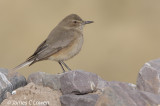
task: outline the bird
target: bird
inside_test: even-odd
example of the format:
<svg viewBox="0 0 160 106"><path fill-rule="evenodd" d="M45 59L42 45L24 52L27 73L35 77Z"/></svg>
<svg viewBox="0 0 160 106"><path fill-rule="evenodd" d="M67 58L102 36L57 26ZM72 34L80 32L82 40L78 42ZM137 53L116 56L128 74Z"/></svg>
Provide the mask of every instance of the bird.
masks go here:
<svg viewBox="0 0 160 106"><path fill-rule="evenodd" d="M85 21L80 18L81 17L76 14L71 14L67 16L50 32L50 33L46 39L41 43L33 54L24 62L12 69L12 71L18 70L19 69L28 65L30 66L37 62L44 60L50 60L58 62L62 69L63 73L67 71L64 69L64 65L70 72L72 70L66 65L64 61L70 59L79 53L82 47L83 43L83 29L86 24L89 24L94 22L92 21Z"/></svg>

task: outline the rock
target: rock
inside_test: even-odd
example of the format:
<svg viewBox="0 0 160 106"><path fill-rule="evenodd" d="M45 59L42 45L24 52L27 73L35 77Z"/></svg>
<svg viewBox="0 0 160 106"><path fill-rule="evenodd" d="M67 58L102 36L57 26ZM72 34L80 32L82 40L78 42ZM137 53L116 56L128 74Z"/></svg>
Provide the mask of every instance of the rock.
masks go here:
<svg viewBox="0 0 160 106"><path fill-rule="evenodd" d="M99 90L103 91L108 85L108 82L104 80L100 77L98 75L98 83L96 89Z"/></svg>
<svg viewBox="0 0 160 106"><path fill-rule="evenodd" d="M95 92L98 88L97 89L98 82L100 82L102 83L98 85L99 89L103 88L105 86L101 85L106 81L103 82L97 75L92 73L79 70L75 71L70 71L65 73L60 77L61 89L61 90L63 94L60 99L61 101L62 106L95 106L97 100L99 96L97 93L92 93Z"/></svg>
<svg viewBox="0 0 160 106"><path fill-rule="evenodd" d="M8 74L4 72L8 70L4 69L0 69L0 104L3 100L4 99L5 99L7 91L11 92L12 90L12 85L8 79L7 80L6 74Z"/></svg>
<svg viewBox="0 0 160 106"><path fill-rule="evenodd" d="M7 92L13 92L11 91L19 87L26 85L26 82L25 77L17 73L16 75L12 76L8 76L8 70L3 68L0 68L0 102L1 104L2 100L6 98L8 94Z"/></svg>
<svg viewBox="0 0 160 106"><path fill-rule="evenodd" d="M26 85L27 83L26 78L18 73L17 72L14 76L8 77L8 78L12 85L13 86L13 90L17 89L18 88Z"/></svg>
<svg viewBox="0 0 160 106"><path fill-rule="evenodd" d="M109 86L105 88L101 95L100 96L96 103L96 106L158 106L159 103L160 105L160 96L158 95L153 94L148 92L140 91L134 88L136 87L131 85L130 84L118 82L109 82Z"/></svg>
<svg viewBox="0 0 160 106"><path fill-rule="evenodd" d="M16 91L15 89L15 94L14 94L10 96L6 99L3 101L1 105L4 106L13 106L11 105L18 106L54 106L52 105L57 106L61 106L60 99L59 99L61 95L61 92L57 90L53 91L52 89L48 87L44 87L42 86L36 85L33 83L29 83L27 86L19 88Z"/></svg>
<svg viewBox="0 0 160 106"><path fill-rule="evenodd" d="M160 94L160 59L155 59L157 60L153 60L146 63L144 65L141 69L138 76L137 81L137 89L142 90L140 91L145 91L150 92L156 94Z"/></svg>
<svg viewBox="0 0 160 106"><path fill-rule="evenodd" d="M97 75L92 73L79 70L75 71L70 71L65 73L60 77L61 89L62 93L65 94L72 94L70 93L79 94L83 94L90 93L95 91L98 83L98 77Z"/></svg>
<svg viewBox="0 0 160 106"><path fill-rule="evenodd" d="M158 95L148 92L140 91L140 95L149 103L147 104L151 104L151 106L155 106L153 105L159 106L160 104L160 95Z"/></svg>
<svg viewBox="0 0 160 106"><path fill-rule="evenodd" d="M49 87L54 90L59 90L60 88L60 74L54 75L48 74L44 72L35 72L37 73L32 73L32 74L28 76L28 80L27 81L28 83L32 82L36 84L37 85L42 85L46 87Z"/></svg>
<svg viewBox="0 0 160 106"><path fill-rule="evenodd" d="M108 86L113 87L114 86L118 86L123 89L126 90L136 90L136 85L131 83L122 82L114 81L110 81L109 83L108 81Z"/></svg>
<svg viewBox="0 0 160 106"><path fill-rule="evenodd" d="M8 80L9 81L8 84L9 82L12 86L12 88L13 90L26 85L27 83L25 77L21 75L21 74L16 72L15 74L9 75L8 74L8 70L3 68L0 68L0 73L2 73L1 76L4 80ZM4 75L6 76L3 76Z"/></svg>
<svg viewBox="0 0 160 106"><path fill-rule="evenodd" d="M20 105L29 105L48 106L46 105L63 106L159 106L160 104L160 59L156 59L158 60L153 60L145 64L140 71L138 77L137 81L137 85L130 83L121 82L115 81L105 81L100 77L93 73L83 71L79 70L75 71L71 71L64 73L60 74L52 75L42 72L37 72L29 75L28 80L28 85L24 87L18 88L20 86L24 86L26 83L24 77L18 74L13 76L5 77L8 76L8 71L5 69L0 69L0 103L4 99L6 99L2 102L1 106ZM16 90L11 93L12 89L16 89Z"/></svg>
<svg viewBox="0 0 160 106"><path fill-rule="evenodd" d="M99 96L97 95L99 94L91 94L79 95L71 94L68 94L61 96L60 100L62 105L63 106L95 106L97 100Z"/></svg>

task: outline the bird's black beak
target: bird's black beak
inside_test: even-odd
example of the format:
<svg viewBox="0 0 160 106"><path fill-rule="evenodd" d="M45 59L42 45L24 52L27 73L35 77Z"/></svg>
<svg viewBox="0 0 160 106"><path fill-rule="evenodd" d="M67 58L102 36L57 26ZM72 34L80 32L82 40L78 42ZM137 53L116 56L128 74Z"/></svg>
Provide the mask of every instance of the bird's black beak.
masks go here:
<svg viewBox="0 0 160 106"><path fill-rule="evenodd" d="M93 23L93 21L84 21L84 24L88 24Z"/></svg>

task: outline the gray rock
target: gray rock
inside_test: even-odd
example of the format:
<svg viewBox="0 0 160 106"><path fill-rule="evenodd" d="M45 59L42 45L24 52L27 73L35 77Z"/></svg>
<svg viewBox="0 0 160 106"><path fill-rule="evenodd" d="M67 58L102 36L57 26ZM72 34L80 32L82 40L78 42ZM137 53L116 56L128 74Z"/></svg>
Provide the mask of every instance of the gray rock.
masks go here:
<svg viewBox="0 0 160 106"><path fill-rule="evenodd" d="M108 86L108 82L104 80L100 77L98 75L98 83L96 89L102 91Z"/></svg>
<svg viewBox="0 0 160 106"><path fill-rule="evenodd" d="M34 91L32 96L38 98L38 97L42 98L43 96L42 94L40 97L38 92L41 90L36 90L37 89L37 85L42 85L46 87L46 89L48 89L52 88L52 90L59 94L60 93L60 95L57 96L54 101L50 100L50 103L60 103L58 104L59 106L61 101L62 106L156 106L160 105L160 59L159 59L148 62L144 65L140 71L139 74L137 81L137 85L136 85L129 83L113 81L106 81L101 78L95 74L92 73L79 70L75 71L71 71L64 73L55 75L51 75L43 72L37 72L30 75L29 75L28 79L28 83L32 82L35 83L28 86L29 89L31 88L35 89L37 93L36 95ZM26 81L24 77L18 74L18 73L13 76L8 76L8 70L6 69L0 69L0 103L5 97L9 100L15 99L14 95L9 94L12 90L17 88L26 84ZM30 90L29 91L25 90L29 93L24 92L24 88L21 88L22 97L26 95L30 94ZM16 100L22 99L24 99L19 96L18 95ZM63 95L61 97L61 94L58 90L62 90L61 91ZM60 100L56 101L58 96L58 99L60 96ZM48 91L45 95L49 95ZM49 98L43 100L47 100L51 98L50 96ZM5 104L7 103L7 99L4 103Z"/></svg>
<svg viewBox="0 0 160 106"><path fill-rule="evenodd" d="M61 89L62 93L65 94L72 94L70 93L79 94L84 94L88 93L93 92L95 91L98 83L98 77L97 75L92 73L79 70L77 71L70 71L65 73L60 77Z"/></svg>
<svg viewBox="0 0 160 106"><path fill-rule="evenodd" d="M4 100L6 96L5 96L8 91L11 92L12 90L12 85L8 79L7 80L6 74L8 73L3 74L5 73L2 73L9 70L4 69L0 69L0 103Z"/></svg>
<svg viewBox="0 0 160 106"><path fill-rule="evenodd" d="M99 96L97 95L99 94L91 94L79 95L71 94L68 94L61 96L60 99L62 106L95 106L97 100Z"/></svg>
<svg viewBox="0 0 160 106"><path fill-rule="evenodd" d="M148 92L141 91L139 92L140 94L143 98L144 99L149 103L147 104L151 104L151 106L157 105L155 106L159 105L158 106L160 105L160 95L158 95Z"/></svg>
<svg viewBox="0 0 160 106"><path fill-rule="evenodd" d="M112 87L113 86L118 86L123 89L126 90L136 90L136 85L131 83L122 82L114 81L110 81L109 83L108 81L108 86Z"/></svg>
<svg viewBox="0 0 160 106"><path fill-rule="evenodd" d="M138 76L137 81L137 89L142 90L140 91L145 91L157 94L160 94L160 59L155 59L157 60L153 60L146 63L144 65L141 69Z"/></svg>
<svg viewBox="0 0 160 106"><path fill-rule="evenodd" d="M134 88L136 87L131 85L130 84L118 82L109 82L108 87L106 87L102 93L97 101L96 106L158 106L156 105L160 104L160 96L158 95L153 94L148 92L140 91Z"/></svg>
<svg viewBox="0 0 160 106"><path fill-rule="evenodd" d="M28 83L32 82L38 85L42 85L46 87L50 87L50 88L55 90L59 90L61 85L60 82L60 77L61 75L60 74L54 75L48 74L44 72L35 72L37 73L32 73L32 74L28 76L28 80L27 81Z"/></svg>
<svg viewBox="0 0 160 106"><path fill-rule="evenodd" d="M27 84L26 83L25 77L19 74L18 73L12 76L8 76L8 70L3 68L0 68L0 103L3 102L1 101L7 97L7 92L12 92L12 90L16 89Z"/></svg>
<svg viewBox="0 0 160 106"><path fill-rule="evenodd" d="M26 85L27 83L26 78L18 73L14 74L16 75L10 77L10 75L8 78L12 85L13 89L14 90L18 88Z"/></svg>

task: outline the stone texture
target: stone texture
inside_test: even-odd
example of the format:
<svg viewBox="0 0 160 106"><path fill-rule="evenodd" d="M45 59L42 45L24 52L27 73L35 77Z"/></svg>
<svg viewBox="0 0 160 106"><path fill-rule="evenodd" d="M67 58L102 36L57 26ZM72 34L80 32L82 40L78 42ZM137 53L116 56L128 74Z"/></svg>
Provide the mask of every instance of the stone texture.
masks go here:
<svg viewBox="0 0 160 106"><path fill-rule="evenodd" d="M97 91L90 93L82 94L84 93L80 94L77 95L73 93L67 94L62 95L60 101L61 99L62 106L158 106L160 103L160 95L156 95L152 93L141 91L140 91L136 89L136 85L130 83L120 82L115 81L107 82L103 80L99 79L100 85L101 85Z"/></svg>
<svg viewBox="0 0 160 106"><path fill-rule="evenodd" d="M6 69L0 69L0 104L3 100L4 98L5 100L5 96L7 91L11 92L12 90L12 85L8 79L7 80L6 74L8 73L5 73Z"/></svg>
<svg viewBox="0 0 160 106"><path fill-rule="evenodd" d="M138 75L137 82L137 89L142 90L140 91L145 91L150 92L156 94L160 94L160 59L155 59L157 60L153 60L146 63L144 65L141 69Z"/></svg>
<svg viewBox="0 0 160 106"><path fill-rule="evenodd" d="M72 94L70 93L79 94L84 94L89 93L95 91L98 83L98 76L95 74L88 72L77 70L79 71L70 71L65 73L60 77L61 89L62 93L65 94Z"/></svg>
<svg viewBox="0 0 160 106"><path fill-rule="evenodd" d="M120 82L109 82L109 86L106 87L100 96L96 104L96 106L158 106L160 103L160 95L156 95L148 92L140 91L134 88L136 87L131 85L133 84L122 83Z"/></svg>
<svg viewBox="0 0 160 106"><path fill-rule="evenodd" d="M14 94L10 96L2 102L1 106L13 106L11 105L16 106L61 106L60 99L59 99L61 95L61 92L56 90L54 91L50 88L49 87L45 87L37 85L36 85L33 83L29 83L27 86L19 88L18 89L13 92L15 92Z"/></svg>
<svg viewBox="0 0 160 106"><path fill-rule="evenodd" d="M13 89L14 90L18 88L26 85L27 83L27 82L24 76L20 75L21 74L17 73L16 74L10 77L9 75L8 78L12 85Z"/></svg>
<svg viewBox="0 0 160 106"><path fill-rule="evenodd" d="M104 80L100 77L98 75L98 83L96 89L97 90L103 91L106 87L107 85L108 87L108 82Z"/></svg>
<svg viewBox="0 0 160 106"><path fill-rule="evenodd" d="M48 74L44 72L35 72L37 73L32 73L32 74L28 76L28 80L27 81L28 83L32 82L36 84L37 85L42 85L46 87L50 87L51 89L58 90L60 89L60 76L62 75L58 74L54 75Z"/></svg>
<svg viewBox="0 0 160 106"><path fill-rule="evenodd" d="M1 104L2 100L6 98L8 93L6 92L12 92L12 90L17 89L19 87L26 85L26 82L25 77L19 74L18 73L13 76L8 76L8 70L3 68L0 68L0 102Z"/></svg>
<svg viewBox="0 0 160 106"><path fill-rule="evenodd" d="M4 98L8 98L2 102L2 106L10 106L11 103L17 103L16 101L23 101L17 104L24 105L31 100L38 101L44 103L44 101L48 103L52 106L61 106L59 105L66 106L160 106L160 59L156 59L158 60L153 60L145 64L141 69L138 76L137 81L137 85L129 83L114 81L105 81L100 77L93 73L83 71L79 70L66 72L61 74L52 75L42 72L38 72L31 74L28 78L28 85L24 87L19 88L11 93L12 89L15 89L20 86L23 86L27 83L23 83L25 79L24 77L18 74L14 76L10 77L5 77L9 74L6 69L0 69L0 100L1 102ZM39 105L37 106L47 106L47 104ZM8 101L11 101L10 104L8 105Z"/></svg>
<svg viewBox="0 0 160 106"><path fill-rule="evenodd" d="M91 94L79 95L71 94L67 94L62 96L60 97L62 98L60 98L62 106L95 106L97 100L99 96L97 95L99 94Z"/></svg>

